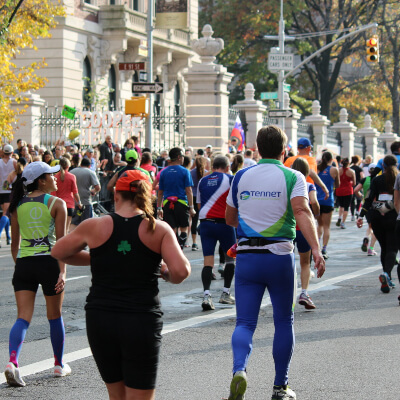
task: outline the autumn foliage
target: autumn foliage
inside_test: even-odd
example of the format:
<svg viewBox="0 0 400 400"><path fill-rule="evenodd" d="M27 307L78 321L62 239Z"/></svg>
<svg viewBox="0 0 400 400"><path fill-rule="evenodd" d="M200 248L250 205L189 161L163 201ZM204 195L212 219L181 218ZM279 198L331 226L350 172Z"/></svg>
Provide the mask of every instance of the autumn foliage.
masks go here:
<svg viewBox="0 0 400 400"><path fill-rule="evenodd" d="M56 26L56 17L64 15L64 9L60 3L47 0L25 0L7 29L5 29L18 2L14 0L0 0L0 28L1 32L0 41L0 136L10 141L13 136L13 127L19 115L24 112L24 107L12 108L10 106L12 101L19 103L23 100L25 92L34 91L44 86L47 80L43 77L37 75L37 70L46 66L45 59L38 60L23 66L17 67L15 61L21 53L24 48L36 49L33 39L50 37L50 30Z"/></svg>

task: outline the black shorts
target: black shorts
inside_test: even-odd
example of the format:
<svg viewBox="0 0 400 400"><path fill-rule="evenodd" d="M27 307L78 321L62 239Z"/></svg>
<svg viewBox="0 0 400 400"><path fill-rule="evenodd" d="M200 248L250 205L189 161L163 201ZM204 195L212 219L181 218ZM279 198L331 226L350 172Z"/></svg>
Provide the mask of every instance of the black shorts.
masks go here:
<svg viewBox="0 0 400 400"><path fill-rule="evenodd" d="M86 322L88 341L96 363L103 381L109 384L123 381L126 386L134 389L145 390L155 389L161 344L162 318L154 313L133 313L108 311L97 309L87 309L86 314Z"/></svg>
<svg viewBox="0 0 400 400"><path fill-rule="evenodd" d="M39 284L41 284L44 295L48 296L52 296L56 295L55 286L58 280L60 272L60 268L57 260L49 255L43 256L34 256L19 258L17 258L12 282L15 292L23 290L27 290L37 292Z"/></svg>
<svg viewBox="0 0 400 400"><path fill-rule="evenodd" d="M85 220L93 217L93 209L92 205L85 205L83 210L82 212L77 208L75 208L75 209L72 216L71 224L77 226L83 221Z"/></svg>
<svg viewBox="0 0 400 400"><path fill-rule="evenodd" d="M75 208L67 208L67 216L72 217L75 210Z"/></svg>
<svg viewBox="0 0 400 400"><path fill-rule="evenodd" d="M183 204L178 201L173 203L174 207L170 208L171 203L168 201L163 208L163 217L164 221L168 223L172 228L176 228L187 227L189 226L189 207Z"/></svg>
<svg viewBox="0 0 400 400"><path fill-rule="evenodd" d="M367 223L369 224L371 223L372 215L374 210L371 207L365 215Z"/></svg>
<svg viewBox="0 0 400 400"><path fill-rule="evenodd" d="M320 214L326 213L327 214L331 213L334 209L334 207L332 206L324 205L320 205Z"/></svg>
<svg viewBox="0 0 400 400"><path fill-rule="evenodd" d="M5 203L9 203L10 201L10 193L0 193L0 205L1 205Z"/></svg>
<svg viewBox="0 0 400 400"><path fill-rule="evenodd" d="M348 211L351 201L353 196L352 195L349 195L345 196L337 196L337 200L338 200L339 207L343 207L344 209L344 211Z"/></svg>

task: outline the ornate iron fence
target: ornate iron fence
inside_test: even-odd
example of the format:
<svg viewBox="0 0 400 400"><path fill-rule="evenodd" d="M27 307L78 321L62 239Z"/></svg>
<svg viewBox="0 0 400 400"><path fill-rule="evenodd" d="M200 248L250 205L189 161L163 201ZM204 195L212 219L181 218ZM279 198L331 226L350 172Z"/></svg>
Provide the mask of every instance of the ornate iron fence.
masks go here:
<svg viewBox="0 0 400 400"><path fill-rule="evenodd" d="M314 135L312 125L300 122L298 122L297 138L305 137L305 138L309 139L311 143L314 143Z"/></svg>
<svg viewBox="0 0 400 400"><path fill-rule="evenodd" d="M363 158L365 158L366 154L366 144L365 137L363 136L359 136L355 135L354 138L354 154L360 155Z"/></svg>
<svg viewBox="0 0 400 400"><path fill-rule="evenodd" d="M328 145L332 145L336 147L336 151L339 155L341 152L342 144L341 135L340 131L337 131L333 129L328 128L327 131L327 143Z"/></svg>
<svg viewBox="0 0 400 400"><path fill-rule="evenodd" d="M246 114L244 110L240 110L232 108L229 108L228 113L228 126L229 136L232 131L235 125L237 115L238 116L239 116L245 135L247 132L247 127Z"/></svg>
<svg viewBox="0 0 400 400"><path fill-rule="evenodd" d="M386 141L382 139L379 139L378 137L378 149L380 149L385 155L387 151Z"/></svg>
<svg viewBox="0 0 400 400"><path fill-rule="evenodd" d="M175 107L171 107L167 108L162 108L159 110L155 109L152 117L153 135L154 140L153 145L153 150L168 149L175 147L184 147L186 140L186 117L185 113L178 114L175 109Z"/></svg>

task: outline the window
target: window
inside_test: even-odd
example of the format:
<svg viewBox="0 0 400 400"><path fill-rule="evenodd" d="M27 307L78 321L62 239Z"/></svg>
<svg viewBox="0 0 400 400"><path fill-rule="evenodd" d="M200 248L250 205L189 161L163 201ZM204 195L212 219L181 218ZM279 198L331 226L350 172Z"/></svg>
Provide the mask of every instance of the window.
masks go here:
<svg viewBox="0 0 400 400"><path fill-rule="evenodd" d="M180 113L180 87L178 81L175 86L174 94L175 112L175 116L178 117L179 117ZM175 131L178 132L179 132L179 118L175 118Z"/></svg>
<svg viewBox="0 0 400 400"><path fill-rule="evenodd" d="M82 101L84 109L90 109L92 101L91 100L91 78L92 80L90 62L87 56L84 60L83 63L83 69L82 78L83 82Z"/></svg>
<svg viewBox="0 0 400 400"><path fill-rule="evenodd" d="M115 110L116 106L116 76L115 69L114 65L111 65L108 76L109 97L108 106L109 106L109 110Z"/></svg>

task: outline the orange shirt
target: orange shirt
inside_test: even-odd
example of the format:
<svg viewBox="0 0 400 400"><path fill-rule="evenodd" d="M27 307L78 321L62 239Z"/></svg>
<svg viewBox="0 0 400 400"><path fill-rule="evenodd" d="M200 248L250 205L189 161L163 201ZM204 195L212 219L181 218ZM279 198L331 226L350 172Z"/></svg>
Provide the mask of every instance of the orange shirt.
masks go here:
<svg viewBox="0 0 400 400"><path fill-rule="evenodd" d="M313 170L316 174L317 172L317 166L316 159L313 157L306 155L296 155L298 156L294 156L287 159L284 164L286 167L291 168L295 160L299 157L305 158L309 164L310 170ZM306 181L310 183L314 183L314 182L309 175L306 179Z"/></svg>

